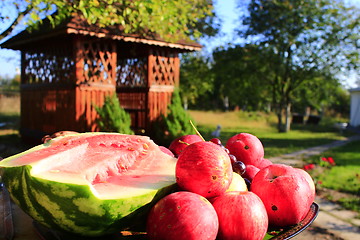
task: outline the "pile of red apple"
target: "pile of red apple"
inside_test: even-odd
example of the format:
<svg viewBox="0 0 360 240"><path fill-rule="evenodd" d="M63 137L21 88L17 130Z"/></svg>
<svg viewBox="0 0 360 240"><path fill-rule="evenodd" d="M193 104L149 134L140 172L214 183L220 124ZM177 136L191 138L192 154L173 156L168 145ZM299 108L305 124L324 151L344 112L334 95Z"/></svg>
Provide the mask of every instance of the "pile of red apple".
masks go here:
<svg viewBox="0 0 360 240"><path fill-rule="evenodd" d="M282 164L274 164L264 157L264 149L262 143L256 136L246 133L240 133L228 139L225 148L217 138L206 142L199 135L187 135L174 140L168 149L161 148L178 158L176 168L176 182L181 190L165 197L155 204L148 215L147 224L147 232L149 239L163 240L186 240L235 239L262 240L270 227L281 228L297 224L306 216L315 197L315 185L309 174L301 169ZM237 171L241 165L245 165L244 171ZM249 183L248 188L245 183L245 179Z"/></svg>

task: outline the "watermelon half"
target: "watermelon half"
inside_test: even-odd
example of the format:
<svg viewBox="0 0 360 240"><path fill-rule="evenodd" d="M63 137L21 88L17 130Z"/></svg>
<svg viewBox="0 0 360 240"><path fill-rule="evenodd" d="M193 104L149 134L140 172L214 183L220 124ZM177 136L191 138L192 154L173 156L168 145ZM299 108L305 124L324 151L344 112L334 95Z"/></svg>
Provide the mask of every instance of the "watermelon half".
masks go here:
<svg viewBox="0 0 360 240"><path fill-rule="evenodd" d="M128 135L113 133L81 133L59 137L24 152L0 161L0 167L2 171L2 179L14 202L38 222L49 228L86 236L100 236L122 230L138 223L139 219L145 219L148 211L155 202L175 189L175 171L176 159L162 152L159 147L149 138L145 136Z"/></svg>

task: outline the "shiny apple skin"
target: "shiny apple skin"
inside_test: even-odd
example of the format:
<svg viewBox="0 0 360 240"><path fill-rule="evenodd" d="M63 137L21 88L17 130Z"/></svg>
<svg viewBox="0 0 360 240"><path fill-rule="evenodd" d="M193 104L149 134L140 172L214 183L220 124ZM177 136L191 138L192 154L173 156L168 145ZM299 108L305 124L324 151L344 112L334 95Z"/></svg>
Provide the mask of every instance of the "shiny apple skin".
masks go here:
<svg viewBox="0 0 360 240"><path fill-rule="evenodd" d="M253 165L246 165L246 170L245 172L242 176L250 181L252 181L252 180L255 176L255 175L261 170Z"/></svg>
<svg viewBox="0 0 360 240"><path fill-rule="evenodd" d="M305 217L309 210L311 205L315 199L315 195L309 183L301 173L290 166L281 164L273 164L260 170L253 179L251 185L251 191L258 195L260 197L266 208L269 219L269 225L276 227L283 227L293 225L298 223Z"/></svg>
<svg viewBox="0 0 360 240"><path fill-rule="evenodd" d="M158 202L154 206L149 213L147 221L147 233L149 240L215 240L218 232L218 218L215 209L209 201L200 195L193 193L184 191L180 191L171 194L163 198Z"/></svg>
<svg viewBox="0 0 360 240"><path fill-rule="evenodd" d="M236 191L228 192L216 198L213 204L219 219L219 231L217 239L222 240L244 239L249 240L262 240L266 234L268 227L268 219L265 207L261 200L256 194L246 191L242 192Z"/></svg>
<svg viewBox="0 0 360 240"><path fill-rule="evenodd" d="M250 164L255 166L261 169L261 162L264 156L264 148L260 140L254 135L247 133L239 133L229 138L226 144L226 148L236 157L238 161L242 161L246 165Z"/></svg>
<svg viewBox="0 0 360 240"><path fill-rule="evenodd" d="M201 137L195 134L188 134L190 135L185 135L177 138L173 140L170 144L168 149L176 156L174 157L178 157L185 148L191 144L197 142L203 141Z"/></svg>
<svg viewBox="0 0 360 240"><path fill-rule="evenodd" d="M181 189L199 194L206 198L211 198L223 194L228 188L232 180L233 172L229 156L222 147L211 142L203 141L194 143L185 148L178 158L175 175L176 175L176 181Z"/></svg>

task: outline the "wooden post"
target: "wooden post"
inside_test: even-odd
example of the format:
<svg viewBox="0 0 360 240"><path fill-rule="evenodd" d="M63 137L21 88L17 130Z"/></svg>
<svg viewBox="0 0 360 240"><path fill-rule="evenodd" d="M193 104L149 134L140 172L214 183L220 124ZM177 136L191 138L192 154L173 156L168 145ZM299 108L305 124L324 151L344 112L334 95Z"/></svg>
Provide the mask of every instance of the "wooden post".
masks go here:
<svg viewBox="0 0 360 240"><path fill-rule="evenodd" d="M178 54L174 55L174 63L175 67L174 72L174 83L175 87L179 87L180 81L180 60L178 56Z"/></svg>

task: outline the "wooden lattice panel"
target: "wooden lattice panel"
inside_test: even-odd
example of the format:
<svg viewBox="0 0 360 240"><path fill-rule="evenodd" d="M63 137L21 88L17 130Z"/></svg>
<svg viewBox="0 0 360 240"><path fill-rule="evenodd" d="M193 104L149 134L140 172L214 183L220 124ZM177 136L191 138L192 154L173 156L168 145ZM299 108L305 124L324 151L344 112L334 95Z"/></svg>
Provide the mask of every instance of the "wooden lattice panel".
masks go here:
<svg viewBox="0 0 360 240"><path fill-rule="evenodd" d="M147 85L147 58L132 58L130 59L119 59L117 63L117 87L146 87Z"/></svg>
<svg viewBox="0 0 360 240"><path fill-rule="evenodd" d="M152 77L151 80L150 85L162 85L173 86L178 84L179 64L179 60L176 54L163 50L156 50L153 54L149 59L151 67L150 69Z"/></svg>
<svg viewBox="0 0 360 240"><path fill-rule="evenodd" d="M74 77L74 67L75 65L73 60L71 57L71 51L68 49L60 47L54 47L42 52L33 52L29 51L22 54L22 65L23 70L22 83L26 84L49 83L64 83L73 81Z"/></svg>
<svg viewBox="0 0 360 240"><path fill-rule="evenodd" d="M116 76L116 48L114 42L101 40L97 39L92 39L79 42L77 52L78 53L77 57L78 61L81 61L81 64L77 64L77 84L85 83L108 84L115 84Z"/></svg>

